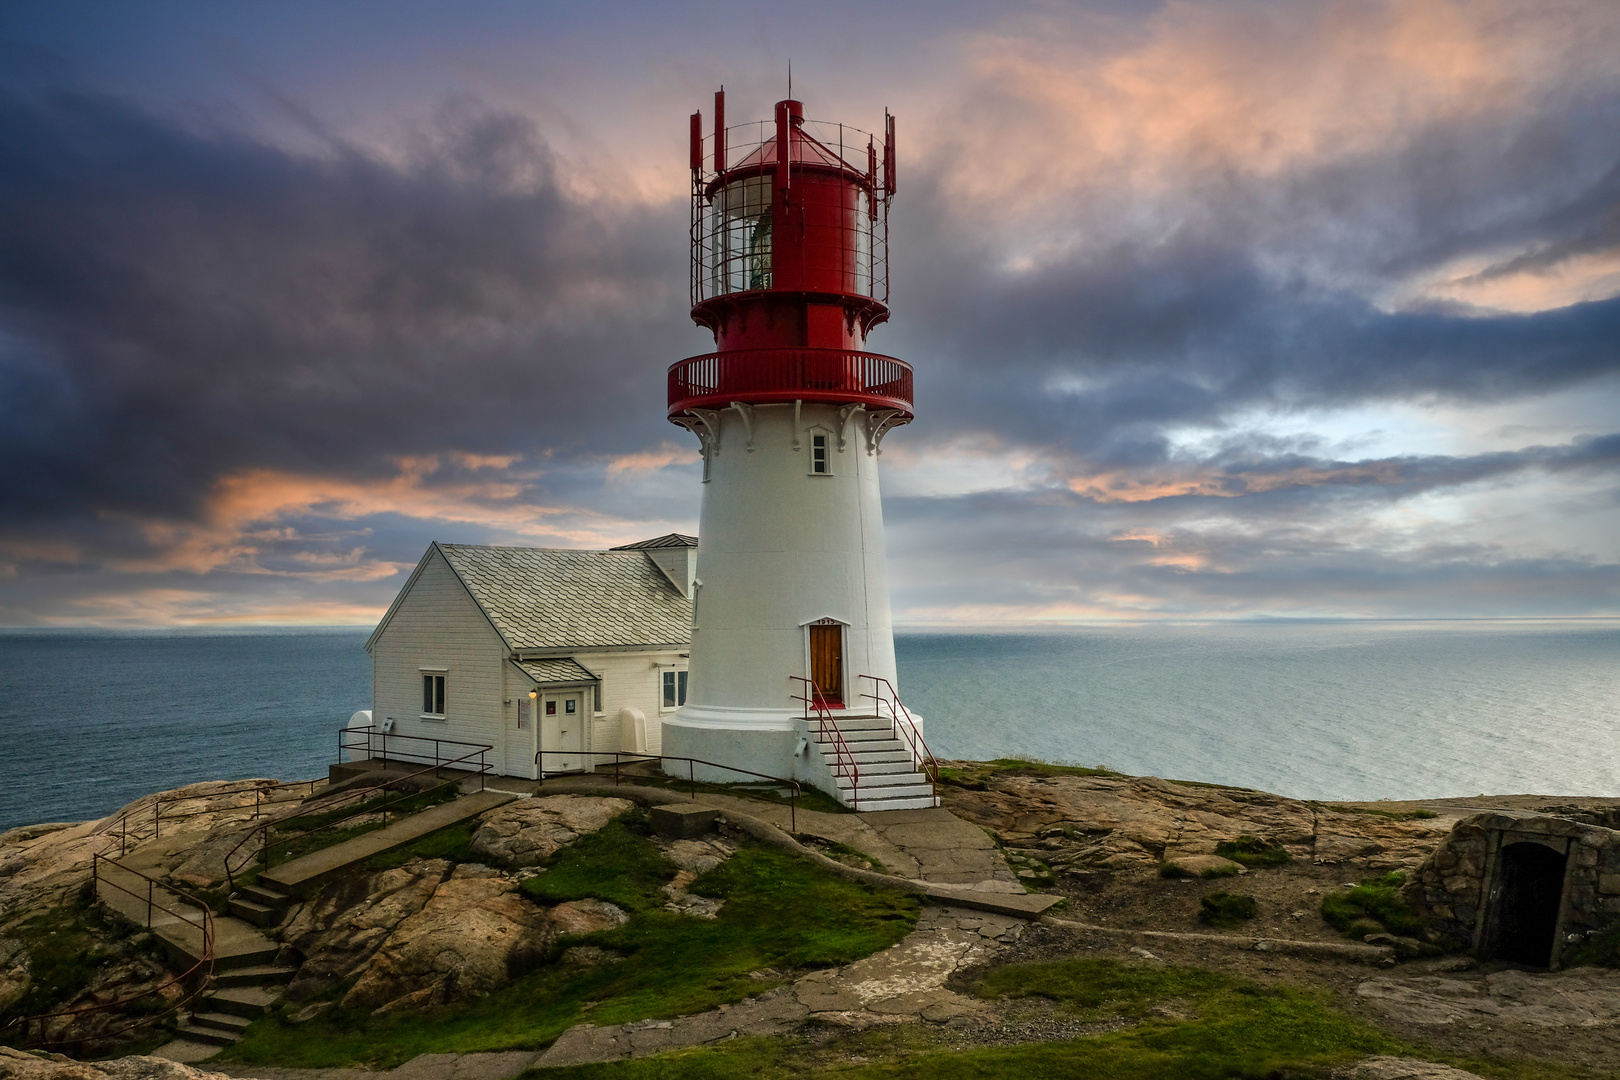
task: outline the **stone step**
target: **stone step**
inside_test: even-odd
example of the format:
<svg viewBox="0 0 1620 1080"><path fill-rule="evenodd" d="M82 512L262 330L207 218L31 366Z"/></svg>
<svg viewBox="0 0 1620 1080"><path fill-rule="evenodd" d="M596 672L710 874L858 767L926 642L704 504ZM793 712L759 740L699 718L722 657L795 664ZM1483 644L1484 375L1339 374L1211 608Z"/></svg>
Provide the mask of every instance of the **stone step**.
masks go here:
<svg viewBox="0 0 1620 1080"><path fill-rule="evenodd" d="M216 988L283 985L291 981L297 971L296 967L271 965L251 965L215 972L213 982Z"/></svg>
<svg viewBox="0 0 1620 1080"><path fill-rule="evenodd" d="M846 800L845 804L860 812L935 808L940 805L939 797L931 795L900 798L867 798L864 786L862 792L863 798L852 804Z"/></svg>
<svg viewBox="0 0 1620 1080"><path fill-rule="evenodd" d="M867 775L887 775L899 773L909 773L917 771L915 764L908 755L894 760L883 760L873 761L863 760L857 755L856 762L863 780Z"/></svg>
<svg viewBox="0 0 1620 1080"><path fill-rule="evenodd" d="M905 772L879 773L869 773L864 769L859 770L858 779L860 788L875 787L890 788L894 787L923 785L932 788L931 783L925 773L914 767ZM840 774L835 771L835 780L842 789L856 786L855 779L846 773Z"/></svg>
<svg viewBox="0 0 1620 1080"><path fill-rule="evenodd" d="M230 913L248 922L261 927L273 927L280 923L284 909L259 903L234 895L228 902L228 909Z"/></svg>
<svg viewBox="0 0 1620 1080"><path fill-rule="evenodd" d="M889 727L886 725L880 728L848 730L840 729L846 743L853 744L868 744L880 742L892 742L902 745L901 741Z"/></svg>
<svg viewBox="0 0 1620 1080"><path fill-rule="evenodd" d="M273 990L258 986L238 986L214 990L202 999L201 1005L211 1012L224 1013L252 1019L266 1015L284 997L278 988Z"/></svg>
<svg viewBox="0 0 1620 1080"><path fill-rule="evenodd" d="M266 907L284 909L291 903L292 897L287 893L265 884L257 883L243 887L238 891L238 895L247 900Z"/></svg>
<svg viewBox="0 0 1620 1080"><path fill-rule="evenodd" d="M841 731L862 730L890 730L892 726L892 721L886 717L868 716L860 717L835 717L834 723Z"/></svg>
<svg viewBox="0 0 1620 1080"><path fill-rule="evenodd" d="M867 783L863 781L859 786L859 798L863 801L874 798L882 798L933 797L935 793L932 785L928 783L885 784ZM854 789L854 785L845 777L836 777L836 781L839 788L841 800L847 802Z"/></svg>
<svg viewBox="0 0 1620 1080"><path fill-rule="evenodd" d="M909 749L900 741L888 738L879 740L869 740L859 741L846 739L843 746L846 751L852 753L909 753ZM839 744L831 740L827 740L816 743L827 753L835 753Z"/></svg>
<svg viewBox="0 0 1620 1080"><path fill-rule="evenodd" d="M197 1027L213 1029L234 1034L239 1037L253 1021L249 1018L224 1012L207 1011L194 1014L191 1018L191 1023Z"/></svg>
<svg viewBox="0 0 1620 1080"><path fill-rule="evenodd" d="M241 1033L202 1025L196 1023L186 1022L178 1025L175 1030L176 1037L190 1042L205 1043L216 1046L229 1046L240 1040Z"/></svg>

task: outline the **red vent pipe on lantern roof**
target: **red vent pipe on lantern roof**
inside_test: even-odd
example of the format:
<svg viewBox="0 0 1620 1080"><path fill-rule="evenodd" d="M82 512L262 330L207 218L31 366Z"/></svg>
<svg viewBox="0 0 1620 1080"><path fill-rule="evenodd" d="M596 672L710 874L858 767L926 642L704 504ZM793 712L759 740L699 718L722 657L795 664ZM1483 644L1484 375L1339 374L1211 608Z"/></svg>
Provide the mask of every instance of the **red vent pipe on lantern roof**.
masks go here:
<svg viewBox="0 0 1620 1080"><path fill-rule="evenodd" d="M788 102L784 101L776 105L776 185L780 191L788 191L790 184L791 126Z"/></svg>
<svg viewBox="0 0 1620 1080"><path fill-rule="evenodd" d="M886 194L892 196L896 190L895 129L895 119L893 115L885 112L886 128L884 155L884 190Z"/></svg>
<svg viewBox="0 0 1620 1080"><path fill-rule="evenodd" d="M725 113L725 93L723 87L715 93L715 125L714 170L717 174L725 172L727 165L727 157Z"/></svg>

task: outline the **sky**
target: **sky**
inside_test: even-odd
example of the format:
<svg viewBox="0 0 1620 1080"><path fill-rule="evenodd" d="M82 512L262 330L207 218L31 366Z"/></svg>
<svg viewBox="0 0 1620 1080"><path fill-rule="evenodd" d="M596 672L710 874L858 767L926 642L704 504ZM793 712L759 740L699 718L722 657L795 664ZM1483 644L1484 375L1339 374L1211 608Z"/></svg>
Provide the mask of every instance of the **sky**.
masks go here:
<svg viewBox="0 0 1620 1080"><path fill-rule="evenodd" d="M897 115L900 184L891 215L892 319L868 343L915 366L917 420L885 439L882 470L892 604L900 626L995 626L1154 619L1620 616L1620 5L1608 0L1228 0L921 4L284 2L17 0L0 6L0 626L375 623L431 541L598 548L696 528L701 486L696 440L664 421L664 368L713 346L687 315L687 118L725 85L730 122L769 117L791 71L808 116L872 130Z"/></svg>

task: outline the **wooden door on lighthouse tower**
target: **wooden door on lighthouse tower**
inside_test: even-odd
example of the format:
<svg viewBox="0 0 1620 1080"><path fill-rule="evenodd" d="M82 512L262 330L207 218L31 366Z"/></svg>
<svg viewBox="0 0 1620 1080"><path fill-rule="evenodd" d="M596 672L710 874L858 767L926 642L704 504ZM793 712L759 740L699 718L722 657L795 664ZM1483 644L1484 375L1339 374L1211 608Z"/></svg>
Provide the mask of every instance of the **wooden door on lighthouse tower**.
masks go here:
<svg viewBox="0 0 1620 1080"><path fill-rule="evenodd" d="M541 715L538 727L540 758L540 771L544 774L578 771L583 768L584 732L588 717L583 708L584 692L575 691L548 691L541 694Z"/></svg>
<svg viewBox="0 0 1620 1080"><path fill-rule="evenodd" d="M838 706L843 705L843 626L831 619L809 625L810 639L810 658L811 676L824 702L829 705Z"/></svg>

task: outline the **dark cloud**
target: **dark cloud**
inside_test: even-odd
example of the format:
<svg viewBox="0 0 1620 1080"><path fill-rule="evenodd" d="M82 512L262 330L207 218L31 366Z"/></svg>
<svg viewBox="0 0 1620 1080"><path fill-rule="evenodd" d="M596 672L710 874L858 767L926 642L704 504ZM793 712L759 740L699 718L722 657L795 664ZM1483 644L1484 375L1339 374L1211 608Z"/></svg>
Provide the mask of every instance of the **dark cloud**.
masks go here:
<svg viewBox="0 0 1620 1080"><path fill-rule="evenodd" d="M190 514L218 476L246 467L364 475L390 471L393 457L445 451L533 455L548 448L603 452L657 443L662 365L682 343L684 223L678 211L616 206L609 211L564 195L545 141L528 121L465 102L444 110L399 162L335 141L318 154L293 153L221 126L156 116L112 97L62 92L0 98L0 457L11 526L30 519L130 513Z"/></svg>
<svg viewBox="0 0 1620 1080"><path fill-rule="evenodd" d="M700 486L679 452L660 466L661 445L691 442L662 422L664 365L704 346L686 315L685 206L579 193L547 135L519 112L455 98L392 151L373 150L271 84L258 87L300 131L303 150L253 136L239 116L157 113L118 96L66 90L61 65L35 50L0 89L0 453L5 621L114 609L117 595L152 593L132 608L189 618L320 596L359 612L384 605L428 539L586 544L628 528L692 528ZM1620 99L1611 83L1551 80L1552 90L1510 109L1441 110L1342 152L1330 146L1264 169L1218 153L1171 148L1137 191L1129 177L1084 173L1034 193L1046 219L965 200L952 174L1005 129L1008 156L1030 132L1059 144L1072 133L1013 122L1028 100L990 92L951 120L980 142L941 141L905 169L893 220L894 318L870 343L916 365L919 418L890 443L925 461L964 437L1037 458L1049 482L996 493L891 499L897 611L998 610L1476 614L1617 609L1616 566L1594 546L1524 545L1480 529L1399 531L1377 514L1404 501L1485 486L1581 483L1590 503L1614 502L1620 436L1535 435L1542 444L1480 454L1355 456L1325 440L1245 429L1253 414L1409 402L1504 403L1620 375L1620 297L1515 315L1472 308L1428 286L1449 276L1496 287L1620 250ZM1099 67L1134 43L1112 41L1080 54ZM246 476L249 488L228 506L220 485ZM647 462L616 472L609 460L629 453ZM1214 433L1190 450L1187 428Z"/></svg>

